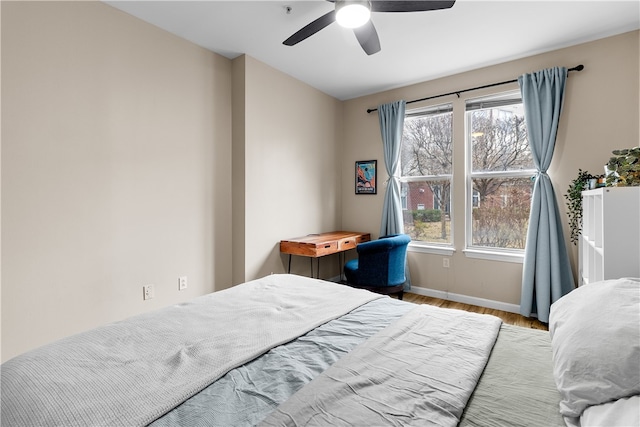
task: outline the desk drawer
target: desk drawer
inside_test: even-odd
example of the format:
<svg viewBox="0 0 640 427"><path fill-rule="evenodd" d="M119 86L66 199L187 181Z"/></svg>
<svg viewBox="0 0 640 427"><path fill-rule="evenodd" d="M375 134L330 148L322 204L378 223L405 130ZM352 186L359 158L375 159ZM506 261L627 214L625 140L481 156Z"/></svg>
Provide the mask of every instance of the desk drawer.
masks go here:
<svg viewBox="0 0 640 427"><path fill-rule="evenodd" d="M362 234L357 236L356 239L356 244L357 244L370 241L371 240L369 232L365 234Z"/></svg>
<svg viewBox="0 0 640 427"><path fill-rule="evenodd" d="M316 245L315 256L318 257L335 253L338 249L338 242L334 241L332 242L328 242L320 243Z"/></svg>
<svg viewBox="0 0 640 427"><path fill-rule="evenodd" d="M339 240L338 243L338 251L345 251L350 249L354 249L358 243L356 237L351 237L353 238L348 238Z"/></svg>

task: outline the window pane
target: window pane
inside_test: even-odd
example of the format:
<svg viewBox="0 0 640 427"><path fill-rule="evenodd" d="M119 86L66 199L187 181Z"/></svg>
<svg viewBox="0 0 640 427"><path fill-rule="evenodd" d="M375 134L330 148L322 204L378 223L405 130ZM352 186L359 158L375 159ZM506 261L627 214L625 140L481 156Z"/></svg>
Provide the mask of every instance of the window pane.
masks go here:
<svg viewBox="0 0 640 427"><path fill-rule="evenodd" d="M402 205L407 208L403 210L404 231L414 240L432 243L451 244L451 229L450 208L451 204L450 193L450 181L424 181L403 182L401 189Z"/></svg>
<svg viewBox="0 0 640 427"><path fill-rule="evenodd" d="M405 117L401 154L401 176L423 176L447 174L451 174L452 168L452 112L444 113Z"/></svg>
<svg viewBox="0 0 640 427"><path fill-rule="evenodd" d="M472 171L477 172L522 170L535 168L533 162L527 138L523 107L521 103L488 108L480 108L467 112L469 127L468 131L471 144Z"/></svg>
<svg viewBox="0 0 640 427"><path fill-rule="evenodd" d="M525 245L529 216L532 188L533 182L528 178L472 178L474 199L474 204L472 210L472 245L489 247L513 249L524 249Z"/></svg>

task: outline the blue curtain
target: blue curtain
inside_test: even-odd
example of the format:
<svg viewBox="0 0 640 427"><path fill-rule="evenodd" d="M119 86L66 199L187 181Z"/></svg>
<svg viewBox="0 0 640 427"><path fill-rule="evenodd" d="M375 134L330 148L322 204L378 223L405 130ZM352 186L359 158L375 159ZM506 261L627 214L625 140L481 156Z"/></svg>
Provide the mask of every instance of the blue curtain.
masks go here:
<svg viewBox="0 0 640 427"><path fill-rule="evenodd" d="M519 76L518 81L522 95L529 142L537 172L534 183L524 259L520 313L528 317L535 313L539 320L548 323L551 304L574 288L574 282L561 224L557 202L551 180L547 174L547 170L552 160L567 76L567 69L557 67Z"/></svg>
<svg viewBox="0 0 640 427"><path fill-rule="evenodd" d="M378 106L378 113L384 152L384 158L386 170L389 177L386 187L385 196L382 214L382 220L380 232L380 236L403 233L403 229L402 210L400 198L400 186L397 175L400 157L401 142L403 130L406 102L402 100L395 102Z"/></svg>
<svg viewBox="0 0 640 427"><path fill-rule="evenodd" d="M400 184L397 177L400 161L401 146L406 105L404 100L378 106L378 114L383 145L385 166L389 178L386 186L380 232L380 236L404 233L401 202L400 197ZM404 289L409 291L411 284L408 265L405 265L406 280Z"/></svg>

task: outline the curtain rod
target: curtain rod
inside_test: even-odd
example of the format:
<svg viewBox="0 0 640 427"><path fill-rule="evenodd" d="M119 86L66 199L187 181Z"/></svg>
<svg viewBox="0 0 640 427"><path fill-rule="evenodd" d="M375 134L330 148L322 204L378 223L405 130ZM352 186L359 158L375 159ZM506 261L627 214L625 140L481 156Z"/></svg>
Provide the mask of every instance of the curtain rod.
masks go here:
<svg viewBox="0 0 640 427"><path fill-rule="evenodd" d="M506 81L466 89L438 95L427 97L405 102L408 104L432 99L456 94L459 98L461 93L482 89L502 85L517 82L517 78L512 80ZM584 65L581 64L567 70L569 71L581 71L584 69ZM366 109L367 113L369 113L379 110L376 108L371 109Z"/></svg>

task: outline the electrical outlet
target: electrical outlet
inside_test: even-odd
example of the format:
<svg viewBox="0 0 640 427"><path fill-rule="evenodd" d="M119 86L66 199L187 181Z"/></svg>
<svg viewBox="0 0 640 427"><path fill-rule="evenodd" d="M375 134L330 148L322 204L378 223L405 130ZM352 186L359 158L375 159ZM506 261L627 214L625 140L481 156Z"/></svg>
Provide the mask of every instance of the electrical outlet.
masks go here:
<svg viewBox="0 0 640 427"><path fill-rule="evenodd" d="M450 262L449 258L445 258L447 257L443 258L443 267L445 268L449 268L450 266Z"/></svg>
<svg viewBox="0 0 640 427"><path fill-rule="evenodd" d="M178 290L183 290L187 288L187 276L182 276L178 278Z"/></svg>
<svg viewBox="0 0 640 427"><path fill-rule="evenodd" d="M154 298L155 294L154 284L149 284L144 286L143 287L143 300L148 300Z"/></svg>

